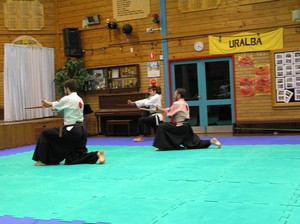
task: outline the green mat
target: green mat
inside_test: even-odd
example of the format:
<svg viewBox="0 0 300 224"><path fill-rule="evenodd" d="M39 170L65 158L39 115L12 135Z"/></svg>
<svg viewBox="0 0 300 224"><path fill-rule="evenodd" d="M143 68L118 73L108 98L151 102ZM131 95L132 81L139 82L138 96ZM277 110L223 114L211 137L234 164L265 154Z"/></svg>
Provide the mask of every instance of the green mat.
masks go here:
<svg viewBox="0 0 300 224"><path fill-rule="evenodd" d="M9 215L16 217L30 217L43 220L57 219L65 221L81 220L89 223L106 222L116 224L161 224L186 223L190 224L207 223L244 223L248 224L267 223L300 223L300 149L299 145L242 145L238 146L224 146L221 151L213 148L202 150L190 150L157 152L150 146L104 146L107 162L103 165L81 165L67 166L63 165L39 167L33 166L32 152L0 157L0 216ZM97 151L99 146L89 146L90 151Z"/></svg>

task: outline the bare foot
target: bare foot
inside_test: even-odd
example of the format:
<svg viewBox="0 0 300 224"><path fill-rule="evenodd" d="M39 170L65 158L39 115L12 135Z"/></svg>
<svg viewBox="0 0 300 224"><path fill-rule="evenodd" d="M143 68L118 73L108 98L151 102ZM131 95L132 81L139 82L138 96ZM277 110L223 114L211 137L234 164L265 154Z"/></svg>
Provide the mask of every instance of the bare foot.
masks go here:
<svg viewBox="0 0 300 224"><path fill-rule="evenodd" d="M98 159L99 157L98 163L100 164L104 164L105 162L104 150L99 150L97 153Z"/></svg>
<svg viewBox="0 0 300 224"><path fill-rule="evenodd" d="M211 143L217 146L218 146L219 150L220 149L222 145L216 138L212 138L210 141Z"/></svg>
<svg viewBox="0 0 300 224"><path fill-rule="evenodd" d="M138 137L132 140L135 142L143 142L144 141L143 137Z"/></svg>
<svg viewBox="0 0 300 224"><path fill-rule="evenodd" d="M41 161L37 161L35 164L35 166L44 166L47 165L41 162Z"/></svg>

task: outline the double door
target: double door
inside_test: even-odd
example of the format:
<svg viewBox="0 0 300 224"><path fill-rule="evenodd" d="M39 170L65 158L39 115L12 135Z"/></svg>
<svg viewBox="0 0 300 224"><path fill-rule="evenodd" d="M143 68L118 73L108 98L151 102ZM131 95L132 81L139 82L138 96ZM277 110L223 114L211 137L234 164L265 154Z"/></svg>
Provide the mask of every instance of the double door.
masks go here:
<svg viewBox="0 0 300 224"><path fill-rule="evenodd" d="M190 114L191 118L189 122L197 133L207 133L232 132L232 125L234 121L234 108L232 62L232 57L223 57L219 58L212 58L192 60L177 61L171 62L171 68L172 92L174 92L176 88L186 88L188 96L186 99L190 107Z"/></svg>

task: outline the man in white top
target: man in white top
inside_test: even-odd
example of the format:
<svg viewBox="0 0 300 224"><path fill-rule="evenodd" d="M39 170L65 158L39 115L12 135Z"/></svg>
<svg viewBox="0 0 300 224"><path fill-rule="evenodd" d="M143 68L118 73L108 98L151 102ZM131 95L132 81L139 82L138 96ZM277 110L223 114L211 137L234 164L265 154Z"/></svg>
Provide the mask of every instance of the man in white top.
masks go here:
<svg viewBox="0 0 300 224"><path fill-rule="evenodd" d="M156 107L162 105L161 102L161 96L159 87L155 86L151 86L148 88L149 94L149 98L144 99L142 100L138 100L134 102L128 100L128 104L135 105L139 108L145 107L149 109L150 109L150 115L147 117L140 117L138 120L138 129L137 131L139 136L137 137L132 140L136 142L140 142L144 141L145 129L145 125L150 125L153 129L155 134L156 132L157 127L163 120L163 116L160 112L156 111Z"/></svg>
<svg viewBox="0 0 300 224"><path fill-rule="evenodd" d="M64 91L66 95L59 101L50 102L44 99L42 101L44 107L52 107L52 110L59 112L64 111L64 126L57 128L52 128L44 130L39 137L32 159L36 161L35 166L53 165L57 165L64 160L66 165L87 163L92 164L97 162L102 165L105 162L104 151L100 150L97 152L92 152L88 153L86 148L87 138L87 134L83 122L83 112L84 104L82 99L77 95L75 83L73 79L65 81L64 86Z"/></svg>

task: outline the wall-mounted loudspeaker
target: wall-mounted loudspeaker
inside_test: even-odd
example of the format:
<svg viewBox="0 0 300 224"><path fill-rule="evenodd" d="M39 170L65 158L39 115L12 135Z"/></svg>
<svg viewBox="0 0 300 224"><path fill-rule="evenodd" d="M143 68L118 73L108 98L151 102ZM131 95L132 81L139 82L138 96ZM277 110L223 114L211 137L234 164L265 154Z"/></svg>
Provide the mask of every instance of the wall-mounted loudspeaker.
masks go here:
<svg viewBox="0 0 300 224"><path fill-rule="evenodd" d="M82 55L81 43L80 38L80 33L78 28L65 28L64 30L63 28L64 46L64 53L66 57L81 57Z"/></svg>

